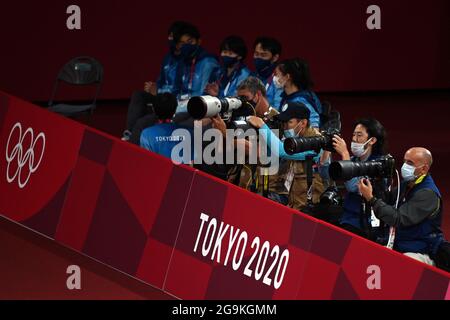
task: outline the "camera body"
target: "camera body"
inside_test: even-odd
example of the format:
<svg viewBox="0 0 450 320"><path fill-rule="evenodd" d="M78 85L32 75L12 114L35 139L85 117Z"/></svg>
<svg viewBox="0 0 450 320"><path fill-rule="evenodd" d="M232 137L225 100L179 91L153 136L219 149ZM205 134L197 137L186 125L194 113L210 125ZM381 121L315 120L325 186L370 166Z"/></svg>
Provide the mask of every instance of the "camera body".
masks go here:
<svg viewBox="0 0 450 320"><path fill-rule="evenodd" d="M289 138L284 141L284 147L287 154L291 155L303 152L310 151L320 152L321 149L328 151L334 152L333 141L334 134L340 136L340 131L334 128L330 128L321 132L321 136L309 137L303 137Z"/></svg>
<svg viewBox="0 0 450 320"><path fill-rule="evenodd" d="M395 159L390 155L386 155L377 160L364 162L354 162L349 160L345 161L340 161L331 163L329 170L330 177L334 180L349 180L355 177L359 177L364 176L371 178L386 178L390 179L394 176L395 168Z"/></svg>

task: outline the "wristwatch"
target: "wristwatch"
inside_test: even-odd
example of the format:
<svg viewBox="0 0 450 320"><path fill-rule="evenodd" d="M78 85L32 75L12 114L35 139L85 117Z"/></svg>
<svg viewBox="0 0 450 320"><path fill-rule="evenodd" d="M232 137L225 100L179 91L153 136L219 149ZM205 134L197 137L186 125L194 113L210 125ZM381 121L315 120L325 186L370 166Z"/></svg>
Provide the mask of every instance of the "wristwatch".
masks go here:
<svg viewBox="0 0 450 320"><path fill-rule="evenodd" d="M372 207L378 199L376 197L372 197L369 201L369 203Z"/></svg>

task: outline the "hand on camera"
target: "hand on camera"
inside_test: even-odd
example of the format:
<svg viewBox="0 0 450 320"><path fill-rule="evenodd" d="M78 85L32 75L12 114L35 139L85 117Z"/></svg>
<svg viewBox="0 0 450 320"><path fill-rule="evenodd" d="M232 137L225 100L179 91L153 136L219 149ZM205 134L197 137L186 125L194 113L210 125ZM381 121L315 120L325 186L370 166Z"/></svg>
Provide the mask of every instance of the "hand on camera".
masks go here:
<svg viewBox="0 0 450 320"><path fill-rule="evenodd" d="M364 178L359 181L358 186L359 191L365 200L368 201L372 199L373 195L373 188L369 179L365 178Z"/></svg>
<svg viewBox="0 0 450 320"><path fill-rule="evenodd" d="M350 157L345 140L338 136L339 135L334 135L333 140L333 146L335 150L342 158L342 160L350 160Z"/></svg>
<svg viewBox="0 0 450 320"><path fill-rule="evenodd" d="M265 123L261 118L254 116L249 116L247 119L248 123L250 123L253 127L258 128L258 129L262 127Z"/></svg>
<svg viewBox="0 0 450 320"><path fill-rule="evenodd" d="M218 115L215 115L217 116L211 118L212 123L212 127L218 130L222 133L223 136L226 136L226 125L223 119Z"/></svg>
<svg viewBox="0 0 450 320"><path fill-rule="evenodd" d="M210 83L206 85L205 92L209 95L217 97L219 93L219 87L217 83Z"/></svg>

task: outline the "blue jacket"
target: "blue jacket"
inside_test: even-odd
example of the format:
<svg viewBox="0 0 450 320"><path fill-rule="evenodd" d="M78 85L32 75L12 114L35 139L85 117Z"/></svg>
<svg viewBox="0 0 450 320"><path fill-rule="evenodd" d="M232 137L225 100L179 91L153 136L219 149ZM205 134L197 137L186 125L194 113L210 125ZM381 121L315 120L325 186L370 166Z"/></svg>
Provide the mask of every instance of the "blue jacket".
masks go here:
<svg viewBox="0 0 450 320"><path fill-rule="evenodd" d="M320 115L322 112L322 106L319 99L314 92L310 91L298 91L294 93L289 95L284 92L282 94L282 100L280 106L281 109L286 103L290 102L294 102L303 103L310 111L310 127L320 128L321 123L320 122Z"/></svg>
<svg viewBox="0 0 450 320"><path fill-rule="evenodd" d="M193 147L192 130L183 128L176 124L172 123L161 123L148 128L143 131L140 138L140 143L141 147L158 154L173 160L174 162L189 164L193 159L194 149ZM172 158L172 151L177 145L181 150L182 143L185 143L187 148L176 154L175 157L180 157L180 159ZM179 132L174 132L179 128ZM186 155L183 151L187 151ZM190 145L190 150L188 149Z"/></svg>
<svg viewBox="0 0 450 320"><path fill-rule="evenodd" d="M441 194L430 175L427 175L425 179L420 183L414 186L404 197L401 205L405 205L417 191L424 189L430 189L438 196L440 203L439 212L432 217L425 219L419 224L408 227L401 226L397 227L394 249L400 252L411 252L427 254L432 256L436 254L439 246L443 240L443 235L441 230L442 216L442 198Z"/></svg>
<svg viewBox="0 0 450 320"><path fill-rule="evenodd" d="M167 92L172 93L177 92L176 83L177 68L181 59L177 56L173 55L172 53L168 53L164 58L161 68L159 77L157 81L158 93L163 93Z"/></svg>
<svg viewBox="0 0 450 320"><path fill-rule="evenodd" d="M358 186L359 181L363 177L355 177L345 182L345 186L348 191L344 197L343 212L340 223L343 224L348 224L353 226L361 230L363 228L361 225L362 205L363 199L359 193ZM379 158L379 156L371 155L366 161L371 161L375 160ZM351 157L353 162L360 161L355 157Z"/></svg>
<svg viewBox="0 0 450 320"><path fill-rule="evenodd" d="M219 93L218 97L220 98L229 97L233 97L237 95L237 88L242 81L248 78L251 74L250 70L245 66L242 62L233 72L228 78L227 74L227 70L222 67L217 68L213 73L209 81L211 83L218 82L219 86Z"/></svg>
<svg viewBox="0 0 450 320"><path fill-rule="evenodd" d="M263 82L266 87L267 101L268 99L269 104L277 110L280 111L280 106L282 98L282 95L284 91L282 88L277 88L273 82L274 75L274 71L276 67L276 64L272 64L272 66L268 68L264 72L264 74L254 73L253 75L259 78Z"/></svg>
<svg viewBox="0 0 450 320"><path fill-rule="evenodd" d="M219 64L216 58L212 55L207 53L203 48L199 47L194 59L188 61L184 60L180 61L177 71L176 80L177 86L175 94L176 94L180 97L187 94L189 97L200 96L204 93L204 90L211 76L212 72L218 68Z"/></svg>

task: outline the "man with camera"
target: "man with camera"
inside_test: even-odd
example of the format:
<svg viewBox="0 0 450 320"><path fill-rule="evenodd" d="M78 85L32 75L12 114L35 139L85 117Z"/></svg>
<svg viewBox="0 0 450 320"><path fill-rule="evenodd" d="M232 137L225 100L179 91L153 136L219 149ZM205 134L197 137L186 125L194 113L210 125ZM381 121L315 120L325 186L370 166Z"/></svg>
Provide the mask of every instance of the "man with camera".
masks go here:
<svg viewBox="0 0 450 320"><path fill-rule="evenodd" d="M176 161L177 160L172 158L173 149L183 141L191 141L192 130L183 130L184 134L174 134L178 129L182 129L182 127L172 121L178 105L176 97L173 94L167 93L155 95L154 102L154 109L157 119L157 123L153 126L148 128L143 131L140 137L140 146L148 150ZM178 161L189 165L193 159L193 146L191 146L191 154L176 154L182 161Z"/></svg>
<svg viewBox="0 0 450 320"><path fill-rule="evenodd" d="M281 159L287 160L288 170L286 175L279 175L279 181L283 186L287 194L287 202L289 207L300 210L311 204L319 202L320 196L324 190L322 180L317 170L318 155L313 151L308 151L291 155L286 153L282 142L264 122L261 118L255 117L248 117L249 123L255 127L260 129L260 134L269 148L274 143L279 146L272 150ZM320 136L320 133L309 125L310 113L309 109L303 104L299 103L287 103L286 107L277 117L283 124L285 138L304 137L311 137ZM307 181L311 178L312 180L311 186ZM310 172L311 177L308 176Z"/></svg>
<svg viewBox="0 0 450 320"><path fill-rule="evenodd" d="M441 229L442 217L442 199L441 194L429 172L433 161L431 152L424 148L415 147L410 149L405 153L403 165L401 171L403 182L400 189L400 199L398 208L388 205L381 199L374 197L372 185L368 179L363 179L358 183L358 188L364 199L370 203L376 216L390 226L395 227L396 231L394 249L408 256L427 264L434 265L433 259L436 255L444 239Z"/></svg>

